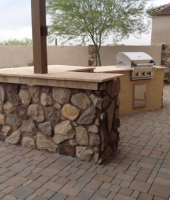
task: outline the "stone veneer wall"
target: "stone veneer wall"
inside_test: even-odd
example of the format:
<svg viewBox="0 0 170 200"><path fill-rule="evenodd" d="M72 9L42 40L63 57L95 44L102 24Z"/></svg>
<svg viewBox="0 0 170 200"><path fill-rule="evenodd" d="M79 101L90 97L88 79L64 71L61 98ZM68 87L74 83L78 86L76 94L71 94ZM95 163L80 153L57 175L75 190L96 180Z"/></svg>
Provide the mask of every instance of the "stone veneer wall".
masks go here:
<svg viewBox="0 0 170 200"><path fill-rule="evenodd" d="M94 67L92 66L97 66L97 54L96 49L94 45L89 45L88 48L89 58L88 62L88 66Z"/></svg>
<svg viewBox="0 0 170 200"><path fill-rule="evenodd" d="M161 63L161 65L169 68L170 71L170 45L167 45L163 44L162 47Z"/></svg>
<svg viewBox="0 0 170 200"><path fill-rule="evenodd" d="M113 152L117 150L119 138L119 133L117 130L120 124L119 117L119 111L117 98L120 88L120 83L119 79L116 81L111 81L101 84L98 91L93 91L77 89L71 89L52 87L23 85L4 83L0 83L0 140L10 144L21 145L28 148L39 149L43 149L52 152L58 152L63 155L70 155L73 157L77 157L81 160L89 161L93 159L95 163L99 162L100 163L109 157Z"/></svg>

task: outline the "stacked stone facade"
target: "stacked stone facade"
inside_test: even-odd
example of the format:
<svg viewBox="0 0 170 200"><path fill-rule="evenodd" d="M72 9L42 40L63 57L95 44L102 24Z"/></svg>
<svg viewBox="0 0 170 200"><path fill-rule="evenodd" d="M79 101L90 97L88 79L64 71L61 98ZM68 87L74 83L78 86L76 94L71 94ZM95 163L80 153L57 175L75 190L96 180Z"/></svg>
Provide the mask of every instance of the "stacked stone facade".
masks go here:
<svg viewBox="0 0 170 200"><path fill-rule="evenodd" d="M94 45L89 45L88 50L89 55L88 66L94 67L92 66L97 66L97 53L96 49Z"/></svg>
<svg viewBox="0 0 170 200"><path fill-rule="evenodd" d="M161 63L161 65L169 68L170 70L170 45L167 45L163 44L162 47Z"/></svg>
<svg viewBox="0 0 170 200"><path fill-rule="evenodd" d="M93 160L96 163L101 163L110 156L113 152L117 150L119 139L119 133L117 129L120 125L119 116L119 107L117 97L120 90L120 82L119 79L115 81L109 81L105 83L100 83L98 91L52 87L40 86L33 86L16 84L0 83L0 140L10 144L19 145L29 148L46 150L50 152L57 152L62 155L70 155L84 161L89 161Z"/></svg>

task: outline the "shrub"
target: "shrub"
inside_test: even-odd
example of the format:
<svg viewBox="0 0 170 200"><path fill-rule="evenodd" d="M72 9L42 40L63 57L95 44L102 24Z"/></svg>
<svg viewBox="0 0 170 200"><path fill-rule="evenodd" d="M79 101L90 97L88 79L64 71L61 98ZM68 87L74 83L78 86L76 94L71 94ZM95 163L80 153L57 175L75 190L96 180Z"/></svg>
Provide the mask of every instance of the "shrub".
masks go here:
<svg viewBox="0 0 170 200"><path fill-rule="evenodd" d="M170 70L166 70L165 73L164 79L164 83L169 84L170 84Z"/></svg>
<svg viewBox="0 0 170 200"><path fill-rule="evenodd" d="M34 66L34 61L33 60L31 61L26 65L29 66Z"/></svg>

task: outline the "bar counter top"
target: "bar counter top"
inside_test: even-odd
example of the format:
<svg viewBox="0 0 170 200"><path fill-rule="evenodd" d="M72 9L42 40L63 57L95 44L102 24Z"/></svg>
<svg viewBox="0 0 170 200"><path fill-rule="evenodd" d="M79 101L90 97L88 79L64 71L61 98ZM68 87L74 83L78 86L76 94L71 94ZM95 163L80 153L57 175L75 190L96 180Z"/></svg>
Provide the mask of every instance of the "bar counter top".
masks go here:
<svg viewBox="0 0 170 200"><path fill-rule="evenodd" d="M128 71L132 71L132 69L130 68L118 68L115 66L104 66L102 67L96 67L94 70L95 73L107 73L111 72L109 73L114 72L119 72ZM167 67L157 66L153 66L157 68L155 69L167 69Z"/></svg>
<svg viewBox="0 0 170 200"><path fill-rule="evenodd" d="M97 73L90 73L88 72L93 72L94 68L95 67L80 67L61 65L49 65L48 68L48 74L34 74L34 67L28 67L10 68L6 68L0 69L0 82L16 83L21 84L45 85L47 86L66 87L84 89L90 89L97 90L98 88L98 83L100 83L119 78L122 74Z"/></svg>

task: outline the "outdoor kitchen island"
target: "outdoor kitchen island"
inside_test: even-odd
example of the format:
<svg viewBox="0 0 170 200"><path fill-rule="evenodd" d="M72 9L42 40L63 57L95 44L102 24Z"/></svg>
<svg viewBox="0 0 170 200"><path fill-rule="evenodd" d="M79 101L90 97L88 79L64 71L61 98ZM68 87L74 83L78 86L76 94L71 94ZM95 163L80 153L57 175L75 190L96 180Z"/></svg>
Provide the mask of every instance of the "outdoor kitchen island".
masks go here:
<svg viewBox="0 0 170 200"><path fill-rule="evenodd" d="M117 129L120 125L119 116L119 107L117 97L120 90L120 82L119 78L122 74L95 73L87 73L93 71L93 68L85 67L61 66L48 66L48 74L34 74L33 67L14 68L2 69L0 71L0 141L15 145L21 145L27 148L46 150L52 152L58 152L62 155L70 155L84 161L92 161L95 163L101 163L111 155L118 147L119 137L119 133Z"/></svg>
<svg viewBox="0 0 170 200"><path fill-rule="evenodd" d="M154 77L150 79L132 80L131 81L131 77L132 69L128 68L118 68L115 66L104 66L102 67L97 67L94 71L94 72L99 73L111 73L115 74L119 73L125 75L120 78L120 80L121 90L118 97L119 101L119 113L120 115L133 113L137 112L153 110L160 109L163 107L163 102L162 100L164 83L163 83L165 67L158 66L154 66L156 69L154 73ZM141 92L142 88L139 88L143 85L146 85L146 88L145 95L143 95L145 102L146 105L142 107L134 108L134 92L135 88L133 87L139 86L138 91L136 92Z"/></svg>

